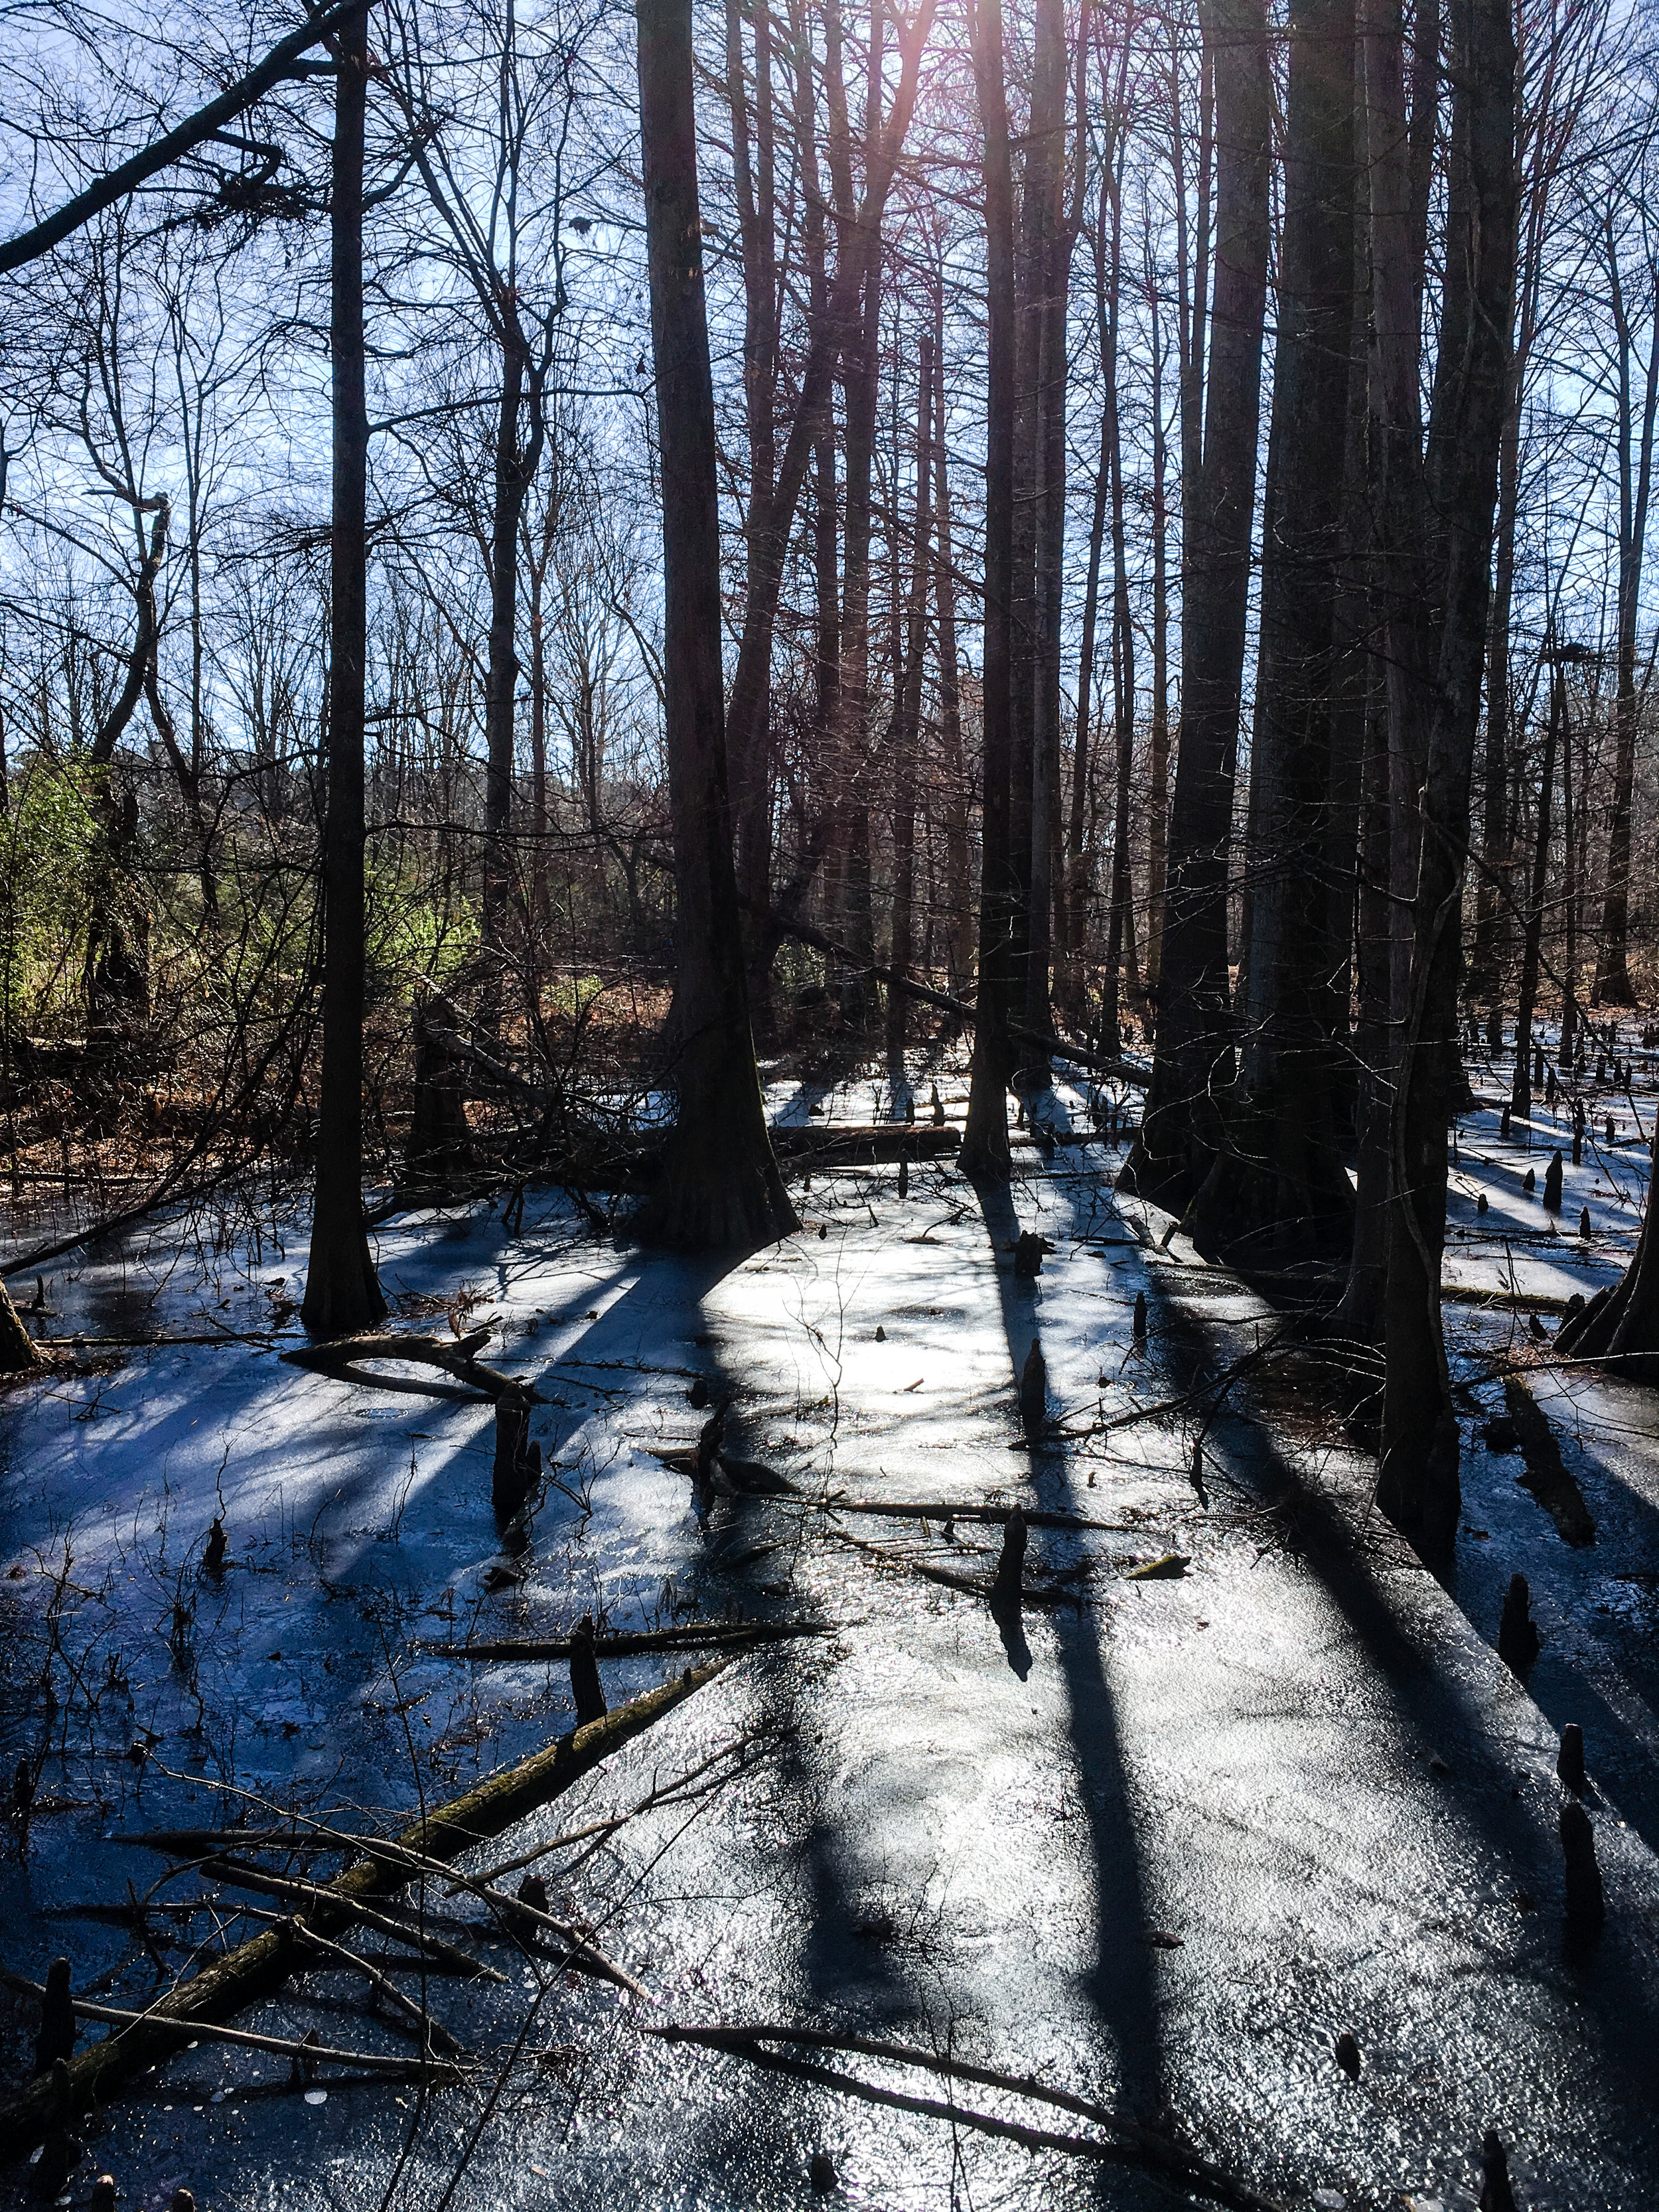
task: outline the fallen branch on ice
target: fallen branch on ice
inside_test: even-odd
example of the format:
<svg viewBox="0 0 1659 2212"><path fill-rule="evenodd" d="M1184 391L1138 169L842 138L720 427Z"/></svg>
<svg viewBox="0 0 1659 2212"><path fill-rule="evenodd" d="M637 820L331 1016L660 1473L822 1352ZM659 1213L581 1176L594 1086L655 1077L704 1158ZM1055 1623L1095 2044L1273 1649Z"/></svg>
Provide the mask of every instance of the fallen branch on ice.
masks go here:
<svg viewBox="0 0 1659 2212"><path fill-rule="evenodd" d="M271 1929L213 1961L142 2015L58 2069L38 2075L0 2107L0 2160L16 2157L136 2074L173 2055L181 2022L198 2031L271 1995L293 1976L298 1950ZM732 1662L724 1656L588 1723L407 1827L397 1841L428 1860L453 1861L471 1847L499 1835L574 1784L725 1670ZM311 1917L329 1934L350 1919L350 1905L398 1893L414 1877L410 1869L367 1856L325 1887Z"/></svg>
<svg viewBox="0 0 1659 2212"><path fill-rule="evenodd" d="M289 2057L307 2066L319 2063L349 2065L367 2072L408 2076L412 2062L403 2057L341 2050L301 2039L279 2037L163 2014L155 2008L143 2013L71 1997L76 2016L128 2028L141 2028L166 2035L174 2049L193 2040L216 2041ZM44 1998L45 1987L21 1975L0 1968L0 1982L21 1993ZM425 2075L454 2081L460 2072L453 2063L422 2062L417 2070ZM22 2142L14 2143L14 2151L21 2151Z"/></svg>
<svg viewBox="0 0 1659 2212"><path fill-rule="evenodd" d="M596 1659L617 1658L656 1652L704 1649L742 1650L760 1644L833 1633L833 1623L755 1623L706 1628L684 1628L592 1637L591 1647ZM573 1638L484 1638L463 1644L434 1640L417 1641L414 1648L425 1655L457 1660L568 1660L573 1650Z"/></svg>
<svg viewBox="0 0 1659 2212"><path fill-rule="evenodd" d="M1101 2162L1134 2164L1151 2168L1189 2191L1248 2212L1283 2212L1283 2208L1171 2137L1163 2136L1096 2102L1024 2076L1013 2075L947 2057L917 2045L791 2027L713 2024L653 2027L645 2032L666 2041L693 2043L747 2058L757 2065L898 2110L938 2118L1036 2149L1051 2149ZM1114 2142L1033 2127L945 2102L888 2088L762 2047L769 2042L861 2055L988 2087L1066 2111L1115 2135Z"/></svg>

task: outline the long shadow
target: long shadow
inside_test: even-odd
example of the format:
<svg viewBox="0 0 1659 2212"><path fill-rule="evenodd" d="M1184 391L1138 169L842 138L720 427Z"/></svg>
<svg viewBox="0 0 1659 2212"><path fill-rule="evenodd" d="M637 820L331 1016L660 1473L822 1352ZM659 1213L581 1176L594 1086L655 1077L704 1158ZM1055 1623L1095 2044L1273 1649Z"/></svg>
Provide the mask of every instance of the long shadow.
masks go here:
<svg viewBox="0 0 1659 2212"><path fill-rule="evenodd" d="M1432 1741L1455 1756L1445 1789L1457 1816L1495 1861L1509 1863L1540 1901L1540 1910L1524 1930L1502 1937L1503 1948L1522 1954L1511 1970L1554 1990L1564 2004L1558 2032L1576 2040L1591 2021L1604 2074L1623 2081L1631 2113L1653 2109L1659 2090L1659 1992L1629 1913L1621 1926L1620 1899L1611 1897L1607 1927L1599 1942L1586 1947L1564 1944L1559 1905L1563 1865L1556 1840L1553 1795L1542 1806L1515 1788L1512 1753L1507 1764L1489 1710L1421 1647L1360 1549L1343 1510L1285 1457L1265 1425L1224 1413L1209 1431L1206 1448L1231 1481L1261 1506L1276 1508L1294 1527L1304 1562L1337 1607L1389 1699L1402 1741ZM1224 1363L1209 1358L1211 1328L1200 1316L1178 1307L1166 1307L1164 1345L1178 1358L1183 1338L1195 1378Z"/></svg>
<svg viewBox="0 0 1659 2212"><path fill-rule="evenodd" d="M1159 2114L1164 2104L1158 1984L1152 1971L1141 1870L1141 1855L1114 1700L1093 1617L1084 1612L1072 1619L1055 1615L1055 1638L1070 1709L1070 1732L1079 1765L1080 1792L1089 1821L1096 1889L1097 1960L1088 1984L1089 1996L1114 2042L1125 2103L1146 2119ZM998 1293L1013 1373L1019 1376L1034 1339L1042 1345L1041 1316L1034 1285L1018 1277L1005 1260L996 1265ZM1007 1184L975 1186L994 1257L1017 1239L1021 1227ZM1050 1446L1033 1449L1032 1477L1049 1494L1040 1500L1087 1512L1090 1505L1074 1494L1064 1449Z"/></svg>

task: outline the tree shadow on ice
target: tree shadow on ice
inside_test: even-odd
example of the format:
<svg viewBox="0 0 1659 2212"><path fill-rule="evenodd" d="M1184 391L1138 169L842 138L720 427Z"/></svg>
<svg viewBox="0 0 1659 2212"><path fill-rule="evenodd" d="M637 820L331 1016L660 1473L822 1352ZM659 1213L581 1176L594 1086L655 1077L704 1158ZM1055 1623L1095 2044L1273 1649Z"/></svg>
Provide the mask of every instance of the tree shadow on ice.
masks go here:
<svg viewBox="0 0 1659 2212"><path fill-rule="evenodd" d="M1659 2002L1640 1911L1621 1909L1610 1875L1607 1925L1596 1943L1576 1943L1565 1936L1562 1905L1563 1867L1553 1781L1529 1796L1516 1787L1513 1731L1496 1729L1479 1660L1461 1672L1451 1663L1455 1650L1431 1648L1431 1614L1418 1625L1359 1543L1342 1509L1285 1456L1264 1424L1224 1412L1207 1431L1206 1450L1223 1474L1259 1509L1277 1510L1293 1523L1303 1563L1338 1610L1358 1650L1368 1681L1386 1695L1400 1759L1425 1763L1442 1865L1449 1864L1458 1833L1457 1871L1437 1911L1472 1916L1489 1951L1519 1957L1508 1969L1547 1989L1563 2006L1560 2033L1577 2045L1589 2023L1599 2049L1594 2069L1604 2090L1620 2081L1634 2111L1659 2095ZM1164 1355L1198 1379L1228 1364L1210 1355L1212 1324L1165 1294ZM1492 1881L1518 1884L1537 1904L1528 1917L1493 1927ZM1383 1552L1383 1563L1442 1588L1399 1543Z"/></svg>
<svg viewBox="0 0 1659 2212"><path fill-rule="evenodd" d="M1159 2112L1164 2103L1159 2023L1159 1990L1152 1969L1141 1870L1142 1855L1115 1706L1095 1619L1085 1611L1073 1618L1054 1615L1054 1634L1070 1710L1070 1732L1091 1832L1097 1912L1097 1961L1090 1980L1090 1996L1115 2046L1121 2087L1131 2107L1146 2115ZM1041 1316L1034 1285L1016 1276L1011 1266L997 1264L996 1277L1002 1322L1015 1379L1019 1378L1034 1340L1042 1346ZM1000 1182L975 1186L994 1256L1016 1242L1021 1229L1009 1188ZM1057 1484L1071 1510L1087 1510L1073 1496L1064 1448L1044 1443L1031 1451L1032 1477Z"/></svg>

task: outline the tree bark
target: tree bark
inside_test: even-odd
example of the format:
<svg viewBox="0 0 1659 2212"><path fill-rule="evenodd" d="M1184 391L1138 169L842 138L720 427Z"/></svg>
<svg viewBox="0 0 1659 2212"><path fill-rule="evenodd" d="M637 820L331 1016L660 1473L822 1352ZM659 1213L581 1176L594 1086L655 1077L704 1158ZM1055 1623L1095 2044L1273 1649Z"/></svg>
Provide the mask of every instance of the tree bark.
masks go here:
<svg viewBox="0 0 1659 2212"><path fill-rule="evenodd" d="M934 572L939 660L939 744L945 786L942 799L945 833L947 963L951 990L965 988L972 958L973 934L972 891L967 771L962 738L953 539L946 447L947 416L944 355L945 310L943 268L938 270L934 301L934 413L933 452L936 481L937 549Z"/></svg>
<svg viewBox="0 0 1659 2212"><path fill-rule="evenodd" d="M1257 728L1251 767L1250 927L1245 951L1241 1099L1229 1133L1232 1158L1206 1206L1205 1229L1236 1252L1294 1254L1346 1248L1352 1217L1336 1093L1342 1065L1329 986L1332 903L1344 895L1331 878L1330 842L1338 586L1347 544L1344 500L1354 276L1353 0L1292 0L1276 347L1263 544Z"/></svg>
<svg viewBox="0 0 1659 2212"><path fill-rule="evenodd" d="M325 811L323 845L323 1037L312 1239L301 1320L313 1336L332 1337L372 1328L387 1312L368 1246L362 1207L362 1037L365 1006L365 735L367 628L367 467L368 430L366 398L362 240L364 141L369 61L367 0L344 17L339 31L331 187L332 504Z"/></svg>
<svg viewBox="0 0 1659 2212"><path fill-rule="evenodd" d="M678 1111L659 1189L640 1218L642 1235L689 1249L756 1248L799 1227L772 1153L761 1099L750 1029L728 806L724 719L716 433L702 276L702 228L698 198L690 0L636 0L641 123L663 506L665 723L674 837L679 963L675 1008Z"/></svg>
<svg viewBox="0 0 1659 2212"><path fill-rule="evenodd" d="M1011 648L1014 484L1013 431L1016 329L1013 201L1001 0L974 0L973 59L981 131L986 230L987 393L983 647L981 686L983 754L978 1004L969 1105L961 1160L964 1174L981 1180L1006 1179L1010 1170L1006 1104L1012 963L1011 939L1018 891L1011 865L1009 802L1012 754Z"/></svg>
<svg viewBox="0 0 1659 2212"><path fill-rule="evenodd" d="M1507 393L1516 250L1515 41L1508 0L1458 0L1451 16L1455 104L1445 258L1448 276L1427 464L1444 557L1444 610L1422 805L1423 837L1413 922L1409 990L1393 1123L1383 1439L1377 1494L1379 1506L1426 1549L1450 1544L1460 1507L1457 1434L1442 1332L1440 1272L1445 1221L1447 1130L1462 1070L1457 1034L1461 900L1469 843L1469 800L1486 648L1498 459Z"/></svg>
<svg viewBox="0 0 1659 2212"><path fill-rule="evenodd" d="M1152 512L1152 692L1151 706L1146 978L1149 1000L1155 1014L1162 969L1163 921L1166 884L1170 745L1168 663L1169 603L1167 573L1168 514L1167 441L1164 416L1164 353L1160 331L1157 289L1148 277L1148 297L1151 319Z"/></svg>
<svg viewBox="0 0 1659 2212"><path fill-rule="evenodd" d="M1558 652L1553 665L1550 708L1547 721L1542 764L1538 784L1534 853L1524 933L1517 1004L1515 1070L1510 1109L1514 1121L1524 1122L1531 1116L1532 1030L1538 988L1552 825L1552 803L1558 748L1565 735L1566 690L1565 672Z"/></svg>
<svg viewBox="0 0 1659 2212"><path fill-rule="evenodd" d="M1628 973L1628 899L1638 702L1636 676L1637 631L1653 470L1656 415L1659 410L1659 331L1651 335L1642 400L1639 439L1634 434L1631 371L1633 337L1620 270L1616 239L1611 217L1607 227L1609 292L1618 343L1617 460L1620 495L1620 552L1617 599L1616 744L1607 875L1593 994L1594 1005L1634 1006L1637 998Z"/></svg>
<svg viewBox="0 0 1659 2212"><path fill-rule="evenodd" d="M494 441L489 574L490 607L485 690L485 866L483 937L495 963L485 995L485 1027L499 1031L505 969L511 957L510 920L519 889L511 845L512 807L516 751L518 568L520 532L526 501L541 460L545 433L540 364L533 360L513 300L499 307L501 385ZM529 436L521 447L519 420L527 400L530 410Z"/></svg>
<svg viewBox="0 0 1659 2212"><path fill-rule="evenodd" d="M920 336L913 546L902 665L896 671L896 696L894 725L895 802L893 828L894 882L890 965L896 976L907 974L913 958L916 785L915 775L923 669L927 637L927 585L931 562L933 459L931 441L933 332L925 327ZM886 1047L890 1082L896 1094L904 1087L907 994L902 982L888 987Z"/></svg>
<svg viewBox="0 0 1659 2212"><path fill-rule="evenodd" d="M1126 1171L1141 1193L1181 1212L1201 1187L1223 1142L1218 1096L1233 1079L1228 950L1229 864L1249 579L1268 244L1272 100L1266 19L1261 0L1216 0L1204 17L1215 83L1216 197L1213 298L1203 450L1184 591L1181 738L1171 823L1156 1054L1146 1115Z"/></svg>

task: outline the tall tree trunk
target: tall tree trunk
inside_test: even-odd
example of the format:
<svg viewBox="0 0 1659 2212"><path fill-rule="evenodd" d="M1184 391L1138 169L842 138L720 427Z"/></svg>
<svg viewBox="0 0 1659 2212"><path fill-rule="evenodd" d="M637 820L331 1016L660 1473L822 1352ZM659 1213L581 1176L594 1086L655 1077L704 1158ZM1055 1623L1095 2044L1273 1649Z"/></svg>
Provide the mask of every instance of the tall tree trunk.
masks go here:
<svg viewBox="0 0 1659 2212"><path fill-rule="evenodd" d="M763 905L769 887L763 864L769 855L769 837L757 812L767 779L755 772L763 744L778 605L798 504L831 401L834 373L847 343L856 344L870 273L878 258L885 207L915 100L921 60L933 22L936 0L921 0L915 16L899 35L899 76L884 127L872 149L860 202L842 212L842 180L836 181L837 214L842 216L842 244L833 277L825 289L822 314L813 316L794 416L779 459L773 496L763 526L751 538L743 626L732 688L728 727L736 789L744 795L739 810L739 869L744 897ZM826 13L826 31L840 35L834 0ZM830 147L835 169L837 131L832 114ZM836 71L826 71L833 92Z"/></svg>
<svg viewBox="0 0 1659 2212"><path fill-rule="evenodd" d="M1639 442L1635 435L1631 373L1634 339L1621 281L1615 233L1610 218L1607 228L1609 289L1618 344L1617 459L1620 494L1620 550L1617 601L1616 742L1607 873L1592 1003L1630 1006L1637 1002L1628 971L1628 899L1638 702L1636 676L1637 630L1652 478L1656 411L1659 408L1659 329L1651 333L1641 408Z"/></svg>
<svg viewBox="0 0 1659 2212"><path fill-rule="evenodd" d="M1006 1179L1010 1170L1006 1107L1012 927L1018 888L1011 867L1009 799L1012 740L1010 691L1014 483L1013 420L1016 343L1013 196L1005 70L1001 0L974 0L973 59L981 131L987 243L987 415L985 480L984 621L981 688L983 759L978 1000L968 1114L960 1160L964 1174L981 1179Z"/></svg>
<svg viewBox="0 0 1659 2212"><path fill-rule="evenodd" d="M153 676L160 644L156 583L167 546L170 505L163 495L138 507L154 514L147 544L139 521L141 559L134 589L136 630L121 690L94 733L88 757L94 781L90 806L97 829L84 973L89 1038L96 1039L117 1032L125 1022L148 1014L149 997L148 922L131 882L131 865L137 830L137 792L118 787L114 774L115 750Z"/></svg>
<svg viewBox="0 0 1659 2212"><path fill-rule="evenodd" d="M1547 721L1543 757L1537 793L1534 851L1523 942L1517 1001L1515 1069L1510 1107L1513 1120L1523 1122L1531 1119L1533 1026L1538 989L1552 828L1552 803L1558 748L1564 738L1566 696L1565 672L1558 645L1553 656L1549 714Z"/></svg>
<svg viewBox="0 0 1659 2212"><path fill-rule="evenodd" d="M1339 895L1329 875L1333 698L1338 647L1335 611L1346 542L1344 497L1354 279L1353 0L1292 0L1278 322L1264 529L1255 742L1252 749L1249 853L1250 927L1246 949L1240 1110L1230 1132L1234 1158L1206 1203L1205 1228L1236 1250L1289 1254L1346 1247L1352 1215L1336 1097L1341 1066L1329 987L1330 904Z"/></svg>
<svg viewBox="0 0 1659 2212"><path fill-rule="evenodd" d="M775 146L769 9L753 10L754 88L752 108L748 90L740 0L726 0L726 81L731 118L733 179L738 212L744 293L744 385L750 465L744 526L747 571L752 576L764 562L775 480L777 344L777 281L775 192ZM734 800L740 843L746 852L750 896L769 902L772 867L774 766L770 708L770 659L760 671L756 713L757 740L736 784ZM775 1028L771 994L772 946L765 921L751 914L745 918L752 1014L757 1034L770 1038ZM823 235L821 210L814 208L813 239L819 306L822 302ZM798 93L811 110L811 69L798 77Z"/></svg>
<svg viewBox="0 0 1659 2212"><path fill-rule="evenodd" d="M927 585L931 563L933 459L931 443L933 333L925 327L920 335L914 527L911 568L902 662L896 670L894 734L895 805L893 827L894 886L891 920L890 966L894 975L887 1001L886 1045L890 1081L896 1093L903 1087L908 995L898 979L908 972L914 956L914 890L915 853L916 763L923 669L927 637ZM892 555L896 570L896 542Z"/></svg>
<svg viewBox="0 0 1659 2212"><path fill-rule="evenodd" d="M486 774L483 941L495 963L486 997L486 1025L497 1030L501 1014L504 973L511 960L512 914L521 895L511 842L516 747L516 701L520 663L517 645L520 532L527 495L540 462L545 434L542 380L512 300L501 308L501 386L494 443L489 574L490 605L485 694ZM528 439L520 446L520 419L527 401L532 414Z"/></svg>
<svg viewBox="0 0 1659 2212"><path fill-rule="evenodd" d="M1443 614L1430 737L1407 1002L1392 1133L1395 1179L1390 1206L1383 1440L1377 1495L1382 1510L1428 1548L1450 1545L1459 1510L1458 1442L1442 1330L1440 1271L1445 1224L1448 1127L1462 1073L1457 1033L1461 900L1468 854L1470 790L1484 668L1499 451L1506 400L1516 251L1515 42L1508 0L1457 0L1451 12L1454 119L1444 263L1448 274L1426 471L1444 552Z"/></svg>
<svg viewBox="0 0 1659 2212"><path fill-rule="evenodd" d="M1168 526L1167 442L1164 415L1164 355L1156 286L1148 278L1148 301L1151 317L1152 513L1152 691L1151 706L1146 978L1149 999L1155 1013L1160 982L1167 857L1170 740L1168 659L1169 605L1167 568Z"/></svg>
<svg viewBox="0 0 1659 2212"><path fill-rule="evenodd" d="M1228 878L1249 577L1270 215L1271 79L1263 0L1215 0L1206 12L1206 38L1214 58L1217 184L1212 321L1204 446L1183 609L1182 730L1174 798L1156 1054L1143 1124L1127 1170L1144 1194L1182 1212L1203 1183L1223 1141L1216 1093L1231 1085L1232 1054L1228 951Z"/></svg>
<svg viewBox="0 0 1659 2212"><path fill-rule="evenodd" d="M972 889L967 772L962 734L953 541L947 455L947 414L944 359L945 304L943 268L938 270L934 300L933 349L934 374L933 450L936 486L937 548L933 573L939 644L939 739L944 788L940 796L945 840L945 937L951 992L957 994L967 987L973 952Z"/></svg>
<svg viewBox="0 0 1659 2212"><path fill-rule="evenodd" d="M1113 573L1113 696L1115 744L1114 842L1107 940L1101 986L1100 1024L1105 1048L1115 1053L1121 1043L1121 972L1127 931L1133 934L1132 889L1129 849L1135 694L1134 644L1127 576L1125 489L1118 374L1121 263L1121 141L1114 159L1103 165L1100 237L1097 242L1097 284L1104 284L1097 305L1101 334L1105 444L1110 464Z"/></svg>
<svg viewBox="0 0 1659 2212"><path fill-rule="evenodd" d="M1067 76L1063 0L1035 0L1032 70L1020 213L1015 428L1015 501L1011 659L1012 700L1011 840L1020 894L1015 938L1015 1004L1026 1026L1047 1033L1053 908L1053 815L1058 781L1058 664L1049 651L1050 610L1058 620L1056 522L1063 542L1064 514L1050 480L1056 467L1055 412L1063 445L1066 375L1064 315L1054 301L1061 234ZM1027 1049L1020 1080L1039 1089L1049 1079L1047 1061Z"/></svg>
<svg viewBox="0 0 1659 2212"><path fill-rule="evenodd" d="M763 1114L750 1030L731 838L725 746L716 432L702 277L702 228L698 200L690 0L636 0L641 139L663 506L665 723L675 854L679 967L675 1005L677 1115L657 1191L641 1213L642 1234L689 1249L752 1248L787 1235L799 1226L773 1156Z"/></svg>
<svg viewBox="0 0 1659 2212"><path fill-rule="evenodd" d="M1061 1006L1074 1022L1081 1015L1084 998L1083 966L1088 923L1089 874L1087 835L1091 783L1094 678L1102 563L1112 477L1113 415L1103 405L1100 446L1094 486L1079 643L1072 780L1066 837L1067 877L1066 957Z"/></svg>
<svg viewBox="0 0 1659 2212"><path fill-rule="evenodd" d="M313 1336L334 1337L374 1327L387 1310L369 1250L362 1210L362 1036L365 1000L365 735L367 628L367 455L362 240L364 143L368 58L367 4L352 9L338 33L336 116L331 173L332 504L326 794L323 861L324 967L323 1038L313 1229L301 1320Z"/></svg>
<svg viewBox="0 0 1659 2212"><path fill-rule="evenodd" d="M872 530L872 473L878 386L880 271L877 262L869 271L859 332L844 356L846 403L840 677L837 696L837 725L831 750L845 868L840 928L854 963L842 991L842 1012L855 1026L862 1024L867 1011L868 971L874 959L867 780L869 772L870 597Z"/></svg>

